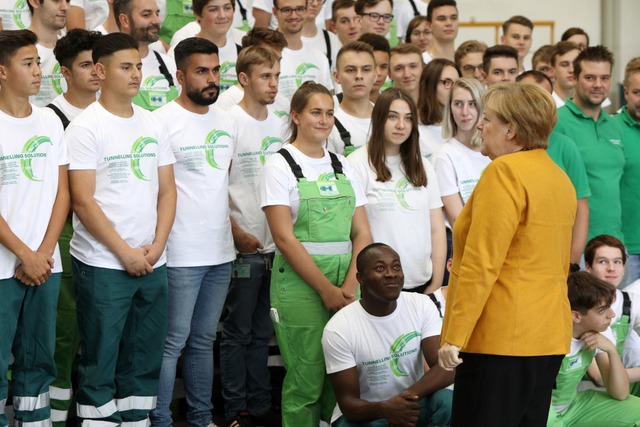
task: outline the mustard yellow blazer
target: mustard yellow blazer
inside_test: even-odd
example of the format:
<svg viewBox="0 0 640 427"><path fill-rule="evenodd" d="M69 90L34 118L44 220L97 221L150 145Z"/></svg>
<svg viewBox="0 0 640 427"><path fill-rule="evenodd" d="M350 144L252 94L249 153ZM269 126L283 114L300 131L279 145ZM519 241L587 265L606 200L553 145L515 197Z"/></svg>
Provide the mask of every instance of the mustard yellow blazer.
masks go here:
<svg viewBox="0 0 640 427"><path fill-rule="evenodd" d="M572 332L572 323L566 283L570 260L571 239L577 204L575 189L568 177L541 148L501 156L488 165L455 223L453 230L453 262L450 275L448 296L441 340L460 347L464 352L512 356L564 355L568 353Z"/></svg>

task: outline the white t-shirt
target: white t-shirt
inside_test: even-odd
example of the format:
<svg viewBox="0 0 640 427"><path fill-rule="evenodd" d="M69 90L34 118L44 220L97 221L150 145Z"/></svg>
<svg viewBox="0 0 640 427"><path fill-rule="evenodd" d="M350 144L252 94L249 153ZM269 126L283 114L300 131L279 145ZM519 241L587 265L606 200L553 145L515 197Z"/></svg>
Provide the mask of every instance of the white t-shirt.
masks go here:
<svg viewBox="0 0 640 427"><path fill-rule="evenodd" d="M486 166L491 162L491 159L483 155L479 152L471 149L454 138L443 144L439 150L432 158L432 162L438 178L438 182L440 189L440 193L442 197L460 193L464 205L466 203Z"/></svg>
<svg viewBox="0 0 640 427"><path fill-rule="evenodd" d="M559 108L563 106L564 106L565 102L555 91L552 93L552 97L556 104L556 107Z"/></svg>
<svg viewBox="0 0 640 427"><path fill-rule="evenodd" d="M78 108L69 103L66 99L63 94L56 96L56 98L50 103L59 108L66 117L70 121L76 118L85 109Z"/></svg>
<svg viewBox="0 0 640 427"><path fill-rule="evenodd" d="M627 293L631 302L631 310L629 318L629 330L625 342L622 357L624 366L628 368L636 367L640 367L640 337L637 331L640 331L640 296L627 288L623 290ZM623 314L624 297L621 290L616 289L616 297L610 308L615 312L615 317L611 323L619 322ZM634 331L634 325L638 325L636 329ZM615 337L615 332L612 328Z"/></svg>
<svg viewBox="0 0 640 427"><path fill-rule="evenodd" d="M267 161L259 179L259 195L261 208L267 206L280 205L289 206L291 210L292 223L296 224L300 203L297 180L283 156L276 154ZM336 180L328 151L324 150L324 158L310 158L289 143L282 147L290 152L295 162L301 167L303 174L307 181L328 180ZM337 155L343 166L343 173L351 183L355 194L356 202L356 207L365 205L366 197L362 190L357 176L347 161L343 156Z"/></svg>
<svg viewBox="0 0 640 427"><path fill-rule="evenodd" d="M314 37L301 37L304 47L311 47L316 49L320 51L327 57L327 47L324 35L322 30L319 29ZM336 62L337 54L341 47L340 41L334 33L327 31L329 38L329 42L331 46L331 66L330 68L332 71L336 69Z"/></svg>
<svg viewBox="0 0 640 427"><path fill-rule="evenodd" d="M288 48L283 49L281 64L281 72L279 80L279 91L290 99L303 82L310 80L323 85L331 92L334 88L330 73L328 60L324 54L316 49L309 47L304 47L295 51Z"/></svg>
<svg viewBox="0 0 640 427"><path fill-rule="evenodd" d="M172 101L166 97L171 88L169 82L160 71L160 64L153 50L149 49L147 56L142 59L142 78L139 93L134 99L133 102L138 105L143 106L139 101L144 92L156 94L151 101L151 107L154 110ZM177 80L176 75L177 68L173 58L161 52L158 52L173 79L174 84L179 93L181 88Z"/></svg>
<svg viewBox="0 0 640 427"><path fill-rule="evenodd" d="M0 146L0 215L7 223L12 232L33 251L37 250L44 238L48 227L57 194L59 173L59 166L68 164L63 128L59 119L49 108L39 108L32 105L32 113L26 118L16 118L0 111L0 127L3 137ZM18 258L4 246L0 244L0 281L14 276L16 267L20 264ZM58 245L55 246L53 273L62 272L62 267Z"/></svg>
<svg viewBox="0 0 640 427"><path fill-rule="evenodd" d="M401 292L396 309L390 315L379 317L366 312L359 301L353 302L339 311L328 321L323 333L322 342L327 373L332 374L356 367L358 373L360 394L361 399L371 402L379 402L395 396L421 379L424 374L424 358L421 347L422 339L440 335L442 323L436 308L426 295L420 294ZM337 404L332 417L332 422L337 420L342 414Z"/></svg>
<svg viewBox="0 0 640 427"><path fill-rule="evenodd" d="M270 112L265 120L259 121L250 116L240 106L236 105L229 110L228 114L235 122L238 130L237 143L237 153L234 159L229 178L229 200L232 216L242 230L255 236L263 245L262 253L271 253L275 251L275 246L268 227L265 216L260 207L258 196L258 179L266 161L282 147L282 138L286 125L282 120Z"/></svg>
<svg viewBox="0 0 640 427"><path fill-rule="evenodd" d="M340 122L350 134L351 138L351 144L356 148L366 145L370 137L371 125L371 118L361 118L355 117L345 112L342 109L339 104L336 104L334 111L334 117L340 121ZM345 147L344 143L340 135L339 129L335 125L329 137L328 143L334 152L341 154L343 154Z"/></svg>
<svg viewBox="0 0 640 427"><path fill-rule="evenodd" d="M173 57L173 51L179 42L187 38L194 37L201 32L201 28L198 22L192 21L176 31L172 37L170 44L170 49L168 53ZM227 39L232 41L238 45L242 45L242 37L247 33L236 28L231 28L227 34Z"/></svg>
<svg viewBox="0 0 640 427"><path fill-rule="evenodd" d="M394 1L393 12L396 23L396 29L397 38L404 42L408 25L415 16L414 10L409 0L398 0ZM420 15L426 16L427 12L428 2L421 0L412 0Z"/></svg>
<svg viewBox="0 0 640 427"><path fill-rule="evenodd" d="M29 27L31 23L31 15L26 1L6 0L0 0L0 17L2 20L2 25L4 30L14 30L25 29Z"/></svg>
<svg viewBox="0 0 640 427"><path fill-rule="evenodd" d="M223 109L228 110L239 103L242 99L244 95L244 91L237 85L233 85L219 96L216 102L216 106ZM268 110L281 119L288 118L290 107L290 100L278 92L275 98L274 103L267 105Z"/></svg>
<svg viewBox="0 0 640 427"><path fill-rule="evenodd" d="M419 136L420 148L422 156L430 160L435 153L441 148L444 143L442 136L442 126L438 125L427 125L419 124Z"/></svg>
<svg viewBox="0 0 640 427"><path fill-rule="evenodd" d="M42 77L41 82L40 91L36 94L30 97L30 102L38 106L43 107L50 103L54 98L67 91L67 84L60 70L60 66L55 57L53 52L53 48L47 48L38 43L36 45L41 62Z"/></svg>
<svg viewBox="0 0 640 427"><path fill-rule="evenodd" d="M367 146L364 146L349 156L348 160L359 179L367 198L366 210L373 241L387 244L397 251L403 266L406 290L425 284L432 277L430 211L442 207L439 188L435 172L428 160L422 159L427 176L427 187L415 187L407 180L401 162L400 156L387 156L386 163L393 177L387 182L376 181L376 173L369 164Z"/></svg>
<svg viewBox="0 0 640 427"><path fill-rule="evenodd" d="M235 260L235 253L229 217L228 189L230 164L235 154L237 129L234 122L227 119L226 112L214 106L210 106L208 114L197 114L187 110L174 101L152 113L166 125L169 141L176 160L174 171L177 193L178 193L175 219L167 243L167 267L188 267L217 265Z"/></svg>
<svg viewBox="0 0 640 427"><path fill-rule="evenodd" d="M422 56L423 60L425 66L433 60L433 57L426 51L422 53Z"/></svg>
<svg viewBox="0 0 640 427"><path fill-rule="evenodd" d="M69 150L70 170L96 170L94 199L111 223L118 234L132 247L136 248L154 242L157 219L158 168L175 163L164 125L158 118L140 107L133 105L133 116L128 118L119 117L107 111L97 100L88 107L68 127L65 133ZM101 242L94 237L74 213L73 220L74 233L71 243L70 253L84 263L96 267L124 270L120 260ZM155 266L161 266L167 261L164 252Z"/></svg>
<svg viewBox="0 0 640 427"><path fill-rule="evenodd" d="M103 24L106 20L109 14L109 4L107 0L71 0L70 2L71 6L75 6L83 9L85 16L85 29L92 30Z"/></svg>

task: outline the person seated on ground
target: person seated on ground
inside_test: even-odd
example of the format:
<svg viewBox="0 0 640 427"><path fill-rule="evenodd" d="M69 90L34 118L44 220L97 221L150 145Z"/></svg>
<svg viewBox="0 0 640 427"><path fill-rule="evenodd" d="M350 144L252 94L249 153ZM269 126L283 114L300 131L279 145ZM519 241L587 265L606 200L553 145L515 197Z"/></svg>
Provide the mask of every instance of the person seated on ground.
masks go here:
<svg viewBox="0 0 640 427"><path fill-rule="evenodd" d="M381 243L373 243L362 250L357 258L357 278L361 288L361 299L347 306L334 315L325 328L322 341L327 371L336 394L338 404L332 418L332 425L338 427L392 425L450 425L451 415L452 391L445 388L453 382L454 374L439 367L437 363L441 322L437 309L424 295L402 292L404 276L399 255L390 247ZM424 360L432 367L424 373Z"/></svg>
<svg viewBox="0 0 640 427"><path fill-rule="evenodd" d="M615 287L586 272L577 272L568 277L568 295L571 307L573 330L570 353L563 359L552 394L551 408L547 425L568 427L589 425L598 426L640 426L640 399L634 396L629 396L629 380L616 349L609 326L615 314L611 306L615 298ZM578 386L594 357L601 373L606 391L600 391L591 389L578 392Z"/></svg>
<svg viewBox="0 0 640 427"><path fill-rule="evenodd" d="M620 240L610 235L599 235L590 240L586 246L584 255L586 271L600 279L609 283L616 288L616 293L612 308L615 314L611 327L615 340L617 350L622 359L631 383L631 393L636 396L640 396L640 345L640 337L630 326L636 323L636 319L640 317L640 305L633 305L628 292L618 289L624 277L627 258L626 248ZM593 381L598 385L602 385L601 378L593 363L588 372Z"/></svg>

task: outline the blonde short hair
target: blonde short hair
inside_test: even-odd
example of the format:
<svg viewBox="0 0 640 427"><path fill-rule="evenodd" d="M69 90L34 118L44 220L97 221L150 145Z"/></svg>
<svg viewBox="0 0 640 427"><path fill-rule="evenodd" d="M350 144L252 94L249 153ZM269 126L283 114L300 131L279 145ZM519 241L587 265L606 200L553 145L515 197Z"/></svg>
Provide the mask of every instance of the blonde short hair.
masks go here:
<svg viewBox="0 0 640 427"><path fill-rule="evenodd" d="M514 128L516 142L525 149L542 148L546 149L548 145L548 139L557 121L557 109L554 101L549 93L535 84L525 83L503 83L492 86L483 96L482 101L485 108L489 108L494 111L499 119L505 123L511 124Z"/></svg>

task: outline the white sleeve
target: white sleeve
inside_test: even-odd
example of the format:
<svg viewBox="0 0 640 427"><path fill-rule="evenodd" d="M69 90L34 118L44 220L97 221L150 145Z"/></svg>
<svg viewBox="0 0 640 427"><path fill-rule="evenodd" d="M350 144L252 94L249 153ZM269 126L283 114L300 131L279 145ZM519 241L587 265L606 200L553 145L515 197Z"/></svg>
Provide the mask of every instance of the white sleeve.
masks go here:
<svg viewBox="0 0 640 427"><path fill-rule="evenodd" d="M260 178L258 182L258 190L260 205L261 209L267 206L280 205L291 206L290 193L290 181L295 178L291 172L289 166L283 156L276 153L269 158L261 172Z"/></svg>
<svg viewBox="0 0 640 427"><path fill-rule="evenodd" d="M86 9L85 2L85 0L71 0L70 2L70 6L75 6L84 9Z"/></svg>
<svg viewBox="0 0 640 427"><path fill-rule="evenodd" d="M640 336L640 294L633 291L629 293L628 289L624 289L626 290L631 302L630 325L633 330Z"/></svg>
<svg viewBox="0 0 640 427"><path fill-rule="evenodd" d="M332 152L336 154L344 154L344 144L342 140L339 132L336 126L334 126L327 140L327 150Z"/></svg>
<svg viewBox="0 0 640 427"><path fill-rule="evenodd" d="M65 137L67 145L69 161L69 170L96 170L99 158L98 145L95 134L85 127L71 123L65 132Z"/></svg>
<svg viewBox="0 0 640 427"><path fill-rule="evenodd" d="M254 0L253 3L253 7L271 14L273 13L273 6L274 8L273 0Z"/></svg>
<svg viewBox="0 0 640 427"><path fill-rule="evenodd" d="M173 151L166 122L159 122L159 126L161 126L161 132L158 143L158 166L160 167L176 163L176 160Z"/></svg>
<svg viewBox="0 0 640 427"><path fill-rule="evenodd" d="M440 193L441 197L457 194L459 193L458 182L455 169L447 150L440 150L436 156L435 154L433 163L436 174L438 178L438 182L440 187Z"/></svg>
<svg viewBox="0 0 640 427"><path fill-rule="evenodd" d="M440 335L442 328L442 320L438 311L435 305L426 294L424 298L420 298L423 323L422 321L421 333L422 339Z"/></svg>
<svg viewBox="0 0 640 427"><path fill-rule="evenodd" d="M356 207L363 206L367 203L367 199L362 187L360 180L358 176L352 169L347 159L343 156L339 155L339 158L343 166L343 170L345 175L350 181L352 185L355 194L356 200Z"/></svg>
<svg viewBox="0 0 640 427"><path fill-rule="evenodd" d="M349 343L334 327L338 320L343 319L334 319L327 324L324 330L322 338L322 346L325 359L326 373L330 374L343 371L355 367L356 363L355 357Z"/></svg>
<svg viewBox="0 0 640 427"><path fill-rule="evenodd" d="M439 181L437 177L436 173L432 165L428 160L423 158L423 161L427 175L427 191L429 196L430 208L431 209L441 208L443 205L441 198L441 191L439 185Z"/></svg>

